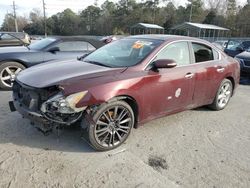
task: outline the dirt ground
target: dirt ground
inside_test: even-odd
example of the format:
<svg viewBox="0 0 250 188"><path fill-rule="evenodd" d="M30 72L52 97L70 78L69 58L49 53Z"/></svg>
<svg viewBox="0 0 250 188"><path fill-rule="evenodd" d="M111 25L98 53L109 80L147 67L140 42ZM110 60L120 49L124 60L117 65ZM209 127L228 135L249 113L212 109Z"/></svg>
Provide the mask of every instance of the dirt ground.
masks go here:
<svg viewBox="0 0 250 188"><path fill-rule="evenodd" d="M197 187L208 188L250 188L250 86L240 86L226 109L222 111L217 112L202 108L187 111L152 121L138 129L134 129L127 142L115 150L107 152L95 152L81 137L79 129L73 128L65 130L58 136L54 134L45 136L30 125L29 121L21 117L17 112L11 113L8 108L7 102L11 99L11 92L0 91L0 186L5 188L30 187L104 187L108 188L115 187L129 187L142 188L149 187L166 188L183 187L192 188Z"/></svg>

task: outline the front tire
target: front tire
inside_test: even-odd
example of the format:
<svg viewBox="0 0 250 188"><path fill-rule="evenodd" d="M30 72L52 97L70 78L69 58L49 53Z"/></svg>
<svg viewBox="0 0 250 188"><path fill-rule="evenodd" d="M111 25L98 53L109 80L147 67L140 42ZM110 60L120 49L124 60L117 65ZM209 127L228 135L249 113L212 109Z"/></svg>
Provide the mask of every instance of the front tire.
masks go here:
<svg viewBox="0 0 250 188"><path fill-rule="evenodd" d="M25 69L25 68L22 64L15 62L6 62L0 65L0 88L6 90L10 90L12 87L12 83L14 80L17 74L21 71Z"/></svg>
<svg viewBox="0 0 250 188"><path fill-rule="evenodd" d="M135 119L133 111L129 104L123 101L116 101L108 103L102 104L93 115L93 123L89 124L88 132L89 140L93 148L99 151L105 151L113 149L121 145L128 137L135 123Z"/></svg>
<svg viewBox="0 0 250 188"><path fill-rule="evenodd" d="M232 95L233 90L233 86L231 81L228 79L224 79L221 83L219 88L216 94L215 98L213 102L209 107L214 110L221 110L225 108L229 102Z"/></svg>

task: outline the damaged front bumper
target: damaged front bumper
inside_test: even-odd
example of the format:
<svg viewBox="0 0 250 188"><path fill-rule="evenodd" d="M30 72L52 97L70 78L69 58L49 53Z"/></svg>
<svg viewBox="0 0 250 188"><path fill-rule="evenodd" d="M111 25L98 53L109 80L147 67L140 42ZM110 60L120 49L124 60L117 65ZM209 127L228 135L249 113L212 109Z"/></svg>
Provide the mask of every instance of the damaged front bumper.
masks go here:
<svg viewBox="0 0 250 188"><path fill-rule="evenodd" d="M17 111L25 118L30 119L32 124L36 125L35 127L39 128L41 131L46 132L50 130L54 127L59 127L68 126L77 122L81 118L84 111L85 111L86 107L81 108L82 111L71 111L71 113L62 113L57 109L53 111L47 110L47 105L52 108L50 104L50 94L48 94L46 90L41 90L34 88L29 87L20 83L14 83L13 88L13 101L9 101L9 106L11 111ZM52 96L56 96L53 93Z"/></svg>
<svg viewBox="0 0 250 188"><path fill-rule="evenodd" d="M29 119L30 120L32 121L30 122L36 122L47 125L51 124L51 122L43 116L43 115L36 112L30 110L26 107L21 104L21 103L16 100L12 101L10 101L9 104L10 109L12 112L17 111L25 118Z"/></svg>

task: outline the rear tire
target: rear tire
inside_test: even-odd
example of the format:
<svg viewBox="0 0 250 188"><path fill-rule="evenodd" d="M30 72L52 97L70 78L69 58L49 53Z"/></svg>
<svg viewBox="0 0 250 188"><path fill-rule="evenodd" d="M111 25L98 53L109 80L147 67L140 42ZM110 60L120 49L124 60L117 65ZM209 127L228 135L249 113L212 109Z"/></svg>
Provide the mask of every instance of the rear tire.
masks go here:
<svg viewBox="0 0 250 188"><path fill-rule="evenodd" d="M25 68L22 64L15 62L5 62L1 64L0 65L0 88L6 90L10 90L12 87L12 81L14 81L16 74L17 74L21 71L25 69Z"/></svg>
<svg viewBox="0 0 250 188"><path fill-rule="evenodd" d="M105 151L113 149L119 146L126 141L130 133L132 128L134 127L135 119L133 111L129 104L123 101L115 101L108 103L102 104L93 115L93 123L90 123L88 130L88 134L89 140L93 148L99 151Z"/></svg>
<svg viewBox="0 0 250 188"><path fill-rule="evenodd" d="M231 81L228 79L224 79L221 83L219 88L217 92L214 100L212 104L208 106L210 108L218 111L224 109L228 104L232 95L233 90L233 86Z"/></svg>

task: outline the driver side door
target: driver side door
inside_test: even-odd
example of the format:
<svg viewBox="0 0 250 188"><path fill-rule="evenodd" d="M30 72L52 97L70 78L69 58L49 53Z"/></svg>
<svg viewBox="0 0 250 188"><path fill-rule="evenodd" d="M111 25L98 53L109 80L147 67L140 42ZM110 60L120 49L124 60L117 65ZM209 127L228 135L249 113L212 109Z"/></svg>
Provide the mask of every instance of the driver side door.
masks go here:
<svg viewBox="0 0 250 188"><path fill-rule="evenodd" d="M177 64L177 66L173 68L162 68L157 70L151 69L148 72L145 78L144 94L145 114L148 119L152 119L159 116L173 112L186 109L192 105L192 98L195 86L195 82L194 79L195 75L195 71L192 66L190 53L189 46L188 42L183 41L179 42L175 42L166 46L163 50L159 52L153 61L154 62L159 59L170 59L174 60ZM153 63L150 64L153 66Z"/></svg>

